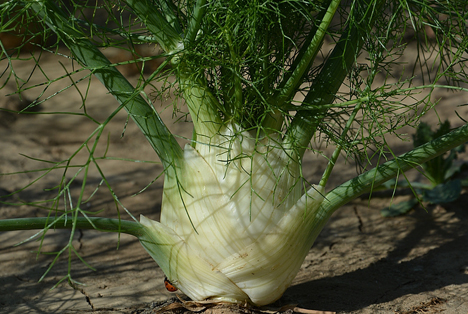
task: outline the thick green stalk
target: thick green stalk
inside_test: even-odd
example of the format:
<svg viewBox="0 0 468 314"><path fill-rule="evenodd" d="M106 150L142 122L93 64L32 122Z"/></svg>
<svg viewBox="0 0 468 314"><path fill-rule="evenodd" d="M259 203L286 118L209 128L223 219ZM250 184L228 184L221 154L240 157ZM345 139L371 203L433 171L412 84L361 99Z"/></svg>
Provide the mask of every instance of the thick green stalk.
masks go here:
<svg viewBox="0 0 468 314"><path fill-rule="evenodd" d="M134 12L139 18L148 28L161 46L163 50L169 53L175 50L181 42L182 40L181 34L176 31L166 19L157 9L152 1L144 0L127 0L126 3ZM171 22L175 22L175 18L170 18Z"/></svg>
<svg viewBox="0 0 468 314"><path fill-rule="evenodd" d="M294 62L292 66L293 72L288 76L287 76L285 81L281 83L282 87L279 92L273 96L274 101L280 105L290 100L294 96L303 80L304 74L309 70L312 63L320 49L330 24L341 1L342 0L332 0L323 17L320 24L314 33L313 37L307 47L303 47L300 52L297 59Z"/></svg>
<svg viewBox="0 0 468 314"><path fill-rule="evenodd" d="M341 0L333 0L330 4L328 8L324 9L316 18L321 21L319 27L312 27L293 63L280 84L278 89L273 95L269 97L268 102L284 108L294 96L297 91L298 87L302 84L304 77L308 72L314 60L322 45L326 33ZM266 132L278 132L282 128L284 121L281 113L277 111L266 116L262 124L263 127ZM269 82L264 80L267 87Z"/></svg>
<svg viewBox="0 0 468 314"><path fill-rule="evenodd" d="M140 223L131 221L115 219L95 217L84 218L84 217L77 218L76 221L69 218L62 218L55 220L49 217L43 217L39 218L26 218L4 219L0 220L0 231L30 230L39 229L72 229L74 224L76 229L93 229L105 232L116 232L129 234L138 237L142 236L142 227Z"/></svg>
<svg viewBox="0 0 468 314"><path fill-rule="evenodd" d="M285 142L287 146L293 148L298 157L302 157L312 137L315 133L317 128L323 120L329 107L327 105L333 103L336 94L352 67L371 29L380 13L385 2L384 0L362 0L356 2L352 15L349 19L354 22L347 27L321 71L315 79L311 88L307 94L303 102L304 106L312 106L317 108L314 110L299 110L292 121L286 135Z"/></svg>
<svg viewBox="0 0 468 314"><path fill-rule="evenodd" d="M198 78L189 75L187 69L187 74L179 73L178 77L180 86L187 104L193 122L196 139L196 142L203 143L210 143L212 136L218 134L223 123L218 113L217 108L221 108L218 100L214 97L205 84L203 75Z"/></svg>
<svg viewBox="0 0 468 314"><path fill-rule="evenodd" d="M319 234L328 221L331 216L336 210L365 193L371 192L380 185L402 173L418 166L468 141L468 124L465 125L443 136L410 151L396 158L366 172L344 183L327 193L320 207L314 215L315 217L310 226L310 235L315 236ZM314 195L316 187L312 187L308 192L309 195Z"/></svg>
<svg viewBox="0 0 468 314"><path fill-rule="evenodd" d="M162 13L165 15L166 19L170 25L179 35L183 34L183 31L181 25L181 21L183 21L187 18L185 16L180 10L172 1L173 0L160 0L159 3ZM174 13L177 12L177 15ZM175 37L173 38L177 38L179 37ZM155 4L150 4L153 5Z"/></svg>
<svg viewBox="0 0 468 314"><path fill-rule="evenodd" d="M32 3L32 7L37 13L59 37L71 51L75 59L80 63L91 70L94 74L109 91L125 108L144 134L160 158L166 170L173 167L178 159L182 156L182 150L157 113L143 98L127 80L116 68L112 66L108 59L101 53L99 49L90 42L82 32L70 25L62 10L50 1L38 2Z"/></svg>
<svg viewBox="0 0 468 314"><path fill-rule="evenodd" d="M430 142L420 146L398 157L360 175L342 184L329 192L321 206L321 211L323 215L330 215L336 210L345 204L365 193L369 193L375 188L389 180L396 177L400 173L419 166L424 163L458 146L468 142L468 123L451 132Z"/></svg>
<svg viewBox="0 0 468 314"><path fill-rule="evenodd" d="M219 103L211 93L206 83L206 79L202 74L196 73L184 63L178 61L180 60L177 56L173 61L177 70L176 74L179 81L179 85L182 91L194 124L195 137L197 142L209 143L212 136L217 134L222 124L222 121L217 110L223 111ZM155 18L148 18L148 12L142 8L138 1L126 1L138 17L156 37L161 28L159 26L159 19ZM194 39L198 30L204 11L205 1L199 0L194 9L194 15L190 23L186 40ZM181 45L176 49L183 49L181 38L177 43Z"/></svg>
<svg viewBox="0 0 468 314"><path fill-rule="evenodd" d="M184 38L184 42L187 44L192 43L195 39L200 28L201 21L205 13L206 9L206 0L197 0L197 1L193 10L193 14L190 20L186 34Z"/></svg>

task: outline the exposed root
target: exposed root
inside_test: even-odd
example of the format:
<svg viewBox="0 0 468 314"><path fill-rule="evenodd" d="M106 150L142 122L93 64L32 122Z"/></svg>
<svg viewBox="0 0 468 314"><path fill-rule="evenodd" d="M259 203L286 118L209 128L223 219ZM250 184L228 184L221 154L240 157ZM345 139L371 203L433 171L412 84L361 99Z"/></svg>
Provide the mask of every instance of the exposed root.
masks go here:
<svg viewBox="0 0 468 314"><path fill-rule="evenodd" d="M212 314L275 314L279 313L290 314L296 313L307 314L333 314L336 312L310 310L297 307L297 305L288 305L276 308L272 307L262 307L260 308L254 307L248 304L236 304L216 301L187 301L178 297L162 302L153 302L150 306L145 309L139 309L132 312L131 314L183 314L195 313Z"/></svg>

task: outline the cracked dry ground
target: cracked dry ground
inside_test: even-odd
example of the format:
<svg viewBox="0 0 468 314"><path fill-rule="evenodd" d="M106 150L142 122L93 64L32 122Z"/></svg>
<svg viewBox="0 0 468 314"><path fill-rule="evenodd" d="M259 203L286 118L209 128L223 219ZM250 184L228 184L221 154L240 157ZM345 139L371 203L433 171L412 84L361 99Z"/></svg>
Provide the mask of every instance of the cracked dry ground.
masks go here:
<svg viewBox="0 0 468 314"><path fill-rule="evenodd" d="M428 206L426 213L420 206L406 216L389 219L381 218L379 211L391 201L390 195L377 195L369 202L365 197L354 201L336 212L312 248L292 286L275 306L297 304L299 308L345 313L468 313L468 195L466 191L458 201L442 206ZM50 290L67 272L68 262L65 256L59 260L42 282L37 283L53 260L51 256L34 254L40 243L33 242L18 246L13 246L35 232L0 232L0 313L154 313L154 302L166 300L173 296L164 289L162 272L135 239L122 234L118 243L118 235L80 229L72 240L80 255L96 270L89 269L75 257L71 261L72 277L83 284L74 289L63 283ZM20 156L21 153L41 159L62 160L70 156L96 126L75 116L61 116L40 115L16 118L1 126L0 174L42 167L40 163ZM102 163L102 169L122 202L136 216L141 214L158 220L160 204L162 181L157 181L137 197L131 197L154 179L161 169L155 164L110 161ZM108 155L143 160L155 160L156 156L136 127L129 123L123 138L121 134L127 117L119 114L110 129ZM87 107L97 119L104 119L115 107L114 101L99 84L95 84ZM10 198L11 201L24 200L31 201L48 198L53 191L45 190L57 184L60 174L54 174L38 182L32 188ZM115 206L109 195L102 188L88 205L90 211L102 210L101 216L116 217ZM23 187L36 177L35 172L20 175L0 177L0 193L4 194ZM43 216L47 213L37 207L1 205L0 218ZM45 103L40 110L53 111L58 104L66 111L81 105L80 94L71 92L63 98L56 97ZM58 230L50 233L42 244L42 252L59 251L69 241L67 230ZM449 116L453 125L459 125L459 120L453 112L453 104L464 104L467 100L444 94L438 111L441 116ZM304 167L307 178L317 177L325 165L325 160L309 157ZM342 163L338 169L330 187L355 175L355 167ZM171 129L182 136L189 136L191 128L184 124L168 124ZM100 177L93 172L88 180L90 192L100 183ZM400 153L410 148L410 143L396 145L395 153ZM47 71L62 70L55 63L43 66ZM76 196L81 186L79 181L71 187L72 196ZM457 109L461 116L468 117L468 106ZM170 121L172 112L165 110L163 119ZM395 202L410 197L403 194L396 197ZM79 154L76 158L81 162L88 156ZM225 309L221 312L242 312L242 310ZM410 174L411 179L418 179L418 173ZM465 154L461 160L468 160Z"/></svg>

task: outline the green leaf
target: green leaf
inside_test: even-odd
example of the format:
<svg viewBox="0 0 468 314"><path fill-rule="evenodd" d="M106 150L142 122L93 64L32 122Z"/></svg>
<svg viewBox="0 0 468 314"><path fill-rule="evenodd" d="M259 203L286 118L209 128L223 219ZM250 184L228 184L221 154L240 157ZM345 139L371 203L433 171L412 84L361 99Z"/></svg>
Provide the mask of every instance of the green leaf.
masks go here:
<svg viewBox="0 0 468 314"><path fill-rule="evenodd" d="M412 198L412 199L395 204L393 204L381 210L381 215L384 217L394 217L408 213L413 207L419 203L420 202L416 199Z"/></svg>
<svg viewBox="0 0 468 314"><path fill-rule="evenodd" d="M440 184L435 187L431 190L424 191L423 196L423 200L435 204L447 203L452 202L459 198L461 191L462 186L461 181L457 179L457 180L450 181L446 183Z"/></svg>
<svg viewBox="0 0 468 314"><path fill-rule="evenodd" d="M461 172L463 168L466 168L467 164L468 163L464 163L460 165L454 165L452 164L447 170L445 174L445 180L448 180L457 174Z"/></svg>

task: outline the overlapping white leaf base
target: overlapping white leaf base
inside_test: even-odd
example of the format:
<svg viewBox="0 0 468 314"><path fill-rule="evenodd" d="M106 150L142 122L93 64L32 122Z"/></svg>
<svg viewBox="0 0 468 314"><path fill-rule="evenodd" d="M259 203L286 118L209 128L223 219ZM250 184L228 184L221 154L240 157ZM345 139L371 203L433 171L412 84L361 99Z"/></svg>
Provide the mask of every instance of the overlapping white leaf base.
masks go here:
<svg viewBox="0 0 468 314"><path fill-rule="evenodd" d="M146 233L140 240L174 285L194 300L214 299L265 305L278 299L294 279L317 234L313 229L316 213L323 199L322 190L315 186L302 196L303 187L300 175L300 165L289 156L272 138L257 142L245 133L241 133L231 126L212 138L210 145L197 144L197 150L189 145L185 146L183 167L176 173L166 175L161 217L161 223L140 217Z"/></svg>

